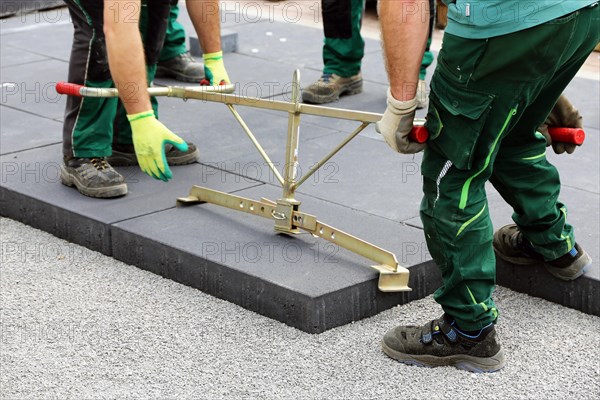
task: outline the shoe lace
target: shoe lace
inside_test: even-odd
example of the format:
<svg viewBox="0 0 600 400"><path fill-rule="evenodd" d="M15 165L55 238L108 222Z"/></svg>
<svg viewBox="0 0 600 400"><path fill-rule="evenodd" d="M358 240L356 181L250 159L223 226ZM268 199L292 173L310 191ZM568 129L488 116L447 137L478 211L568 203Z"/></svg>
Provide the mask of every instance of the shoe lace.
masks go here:
<svg viewBox="0 0 600 400"><path fill-rule="evenodd" d="M192 56L190 52L188 51L189 52L181 53L179 57L184 60L190 62L194 62L196 61Z"/></svg>
<svg viewBox="0 0 600 400"><path fill-rule="evenodd" d="M100 171L111 168L110 167L110 166L106 161L104 158L92 158L90 161L90 162L94 167L95 168Z"/></svg>
<svg viewBox="0 0 600 400"><path fill-rule="evenodd" d="M327 73L323 73L320 79L320 80L325 83L329 83L330 80L333 74Z"/></svg>

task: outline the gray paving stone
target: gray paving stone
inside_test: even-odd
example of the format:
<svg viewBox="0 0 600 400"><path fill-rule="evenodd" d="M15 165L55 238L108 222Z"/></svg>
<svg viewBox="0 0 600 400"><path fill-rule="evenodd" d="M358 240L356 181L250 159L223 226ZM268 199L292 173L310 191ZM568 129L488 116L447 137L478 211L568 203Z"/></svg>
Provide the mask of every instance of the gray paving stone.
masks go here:
<svg viewBox="0 0 600 400"><path fill-rule="evenodd" d="M22 50L23 49L14 48L7 45L4 45L4 41L1 41L3 45L0 45L0 54L1 68L41 61L48 60L48 57Z"/></svg>
<svg viewBox="0 0 600 400"><path fill-rule="evenodd" d="M323 166L321 170L302 185L297 191L338 204L343 204L349 207L400 222L417 216L421 197L421 186L420 163L423 155L399 155L391 151L383 141L358 136L353 140L328 162ZM316 163L348 135L342 133L307 141L299 146L299 175L304 174ZM259 162L258 154L239 160L243 166ZM273 158L284 160L285 154L282 147L275 150Z"/></svg>
<svg viewBox="0 0 600 400"><path fill-rule="evenodd" d="M262 21L257 23L243 25L235 28L239 35L239 43L238 52L244 54L293 66L294 69L322 64L321 58L323 35L322 31L293 24L294 30L286 23ZM301 45L302 51L298 51Z"/></svg>
<svg viewBox="0 0 600 400"><path fill-rule="evenodd" d="M570 155L566 154L559 155L553 152L551 148L547 148L547 157L550 162L557 167L560 173L562 185L597 194L600 194L600 183L598 177L598 171L600 171L600 162L598 157L600 146L600 131L586 124L589 120L586 119L584 128L586 132L586 138L584 144L576 149L574 153Z"/></svg>
<svg viewBox="0 0 600 400"><path fill-rule="evenodd" d="M368 267L370 262L348 251L306 234L291 237L274 234L272 221L207 204L192 207L170 210L117 223L112 231L114 257L228 300L252 310L308 332L316 333L368 316L399 303L431 293L439 283L439 275L424 255L413 252L415 237L420 234L419 230L363 213L306 196L300 209L316 215L325 222L395 252L400 261L412 266L410 286L414 289L409 293L382 293L376 289L377 273ZM245 197L257 199L264 196L275 200L281 191L269 184L235 193ZM411 250L410 254L402 256L402 251Z"/></svg>
<svg viewBox="0 0 600 400"><path fill-rule="evenodd" d="M44 13L29 14L21 18L19 17L11 18L13 27L4 26L2 32L2 40L6 42L9 46L47 57L69 62L73 32L73 27L69 19L68 9L64 8L54 10L50 10Z"/></svg>
<svg viewBox="0 0 600 400"><path fill-rule="evenodd" d="M62 140L62 124L56 121L41 117L37 117L22 111L12 109L5 106L0 106L0 118L2 121L2 134L0 138L0 154L10 153L61 142Z"/></svg>
<svg viewBox="0 0 600 400"><path fill-rule="evenodd" d="M221 29L221 48L223 53L236 52L238 47L238 36L237 32L231 30L225 29ZM189 36L189 45L190 53L194 56L198 57L202 57L204 52L202 48L197 34L193 33L193 34Z"/></svg>
<svg viewBox="0 0 600 400"><path fill-rule="evenodd" d="M119 168L128 185L128 195L118 199L91 199L80 194L74 189L60 184L60 166L62 162L62 144L12 154L0 157L0 162L2 173L2 186L0 190L0 200L2 215L16 219L76 243L110 254L108 227L112 223L174 207L176 198L187 194L191 185L201 177L205 182L210 183L218 190L228 192L260 184L249 180L220 179L222 175L211 176L202 172L202 166L195 164L186 166L172 167L174 178L168 183L157 181L144 174L136 167ZM81 232L82 226L88 227L87 231Z"/></svg>
<svg viewBox="0 0 600 400"><path fill-rule="evenodd" d="M593 80L582 78L576 78L570 82L564 93L580 111L584 119L584 126L596 129L596 130L600 129L600 114L598 111L598 106L600 102L600 80Z"/></svg>
<svg viewBox="0 0 600 400"><path fill-rule="evenodd" d="M67 80L67 63L56 60L47 60L32 64L7 67L2 69L2 86L0 94L2 104L24 111L51 119L63 120L66 97L55 92L56 82Z"/></svg>

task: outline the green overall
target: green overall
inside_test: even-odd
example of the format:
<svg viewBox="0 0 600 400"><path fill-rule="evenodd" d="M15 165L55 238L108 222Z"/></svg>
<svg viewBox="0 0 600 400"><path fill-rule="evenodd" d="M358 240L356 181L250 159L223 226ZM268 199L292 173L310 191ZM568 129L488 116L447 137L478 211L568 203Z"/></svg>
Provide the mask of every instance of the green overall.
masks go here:
<svg viewBox="0 0 600 400"><path fill-rule="evenodd" d="M489 180L514 211L513 219L525 236L546 260L553 260L567 253L575 244L573 229L567 222L567 208L559 201L560 183L557 169L546 160L546 140L535 130L545 120L556 101L600 39L599 7L588 7L542 24L496 37L476 39L463 38L446 32L431 85L430 101L426 125L430 135L422 164L424 196L420 210L429 251L442 273L443 285L435 293L435 299L463 330L477 330L496 320L498 313L492 298L495 282L495 256L492 246L493 231L484 184Z"/></svg>
<svg viewBox="0 0 600 400"><path fill-rule="evenodd" d="M360 32L364 5L364 0L322 0L322 12L325 38L323 49L323 59L324 65L323 74L335 74L342 77L350 77L360 73L365 44ZM433 61L433 55L430 50L434 13L434 1L430 0L430 13L429 17L430 27L426 50L423 56L420 71L420 79L425 80L426 69Z"/></svg>

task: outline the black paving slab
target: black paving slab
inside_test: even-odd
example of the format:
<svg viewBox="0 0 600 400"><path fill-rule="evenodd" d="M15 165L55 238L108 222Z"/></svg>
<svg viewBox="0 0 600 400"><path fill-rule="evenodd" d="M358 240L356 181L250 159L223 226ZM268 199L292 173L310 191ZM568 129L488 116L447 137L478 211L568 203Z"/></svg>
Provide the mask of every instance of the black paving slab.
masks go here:
<svg viewBox="0 0 600 400"><path fill-rule="evenodd" d="M0 94L2 104L29 113L51 119L62 120L64 116L65 102L65 97L56 93L55 87L56 83L67 79L67 62L52 59L24 65L18 65L2 68L2 86Z"/></svg>
<svg viewBox="0 0 600 400"><path fill-rule="evenodd" d="M4 26L1 32L2 36L2 41L6 41L6 45L15 48L27 51L39 55L64 61L68 61L70 57L71 48L73 33L73 27L69 19L68 9L64 8L54 10L49 11L46 13L53 13L36 19L35 16L40 14L29 14L22 19L16 18L21 22L14 27Z"/></svg>
<svg viewBox="0 0 600 400"><path fill-rule="evenodd" d="M298 191L331 202L399 222L418 216L419 205L421 197L421 186L420 163L423 155L399 155L391 151L383 141L358 136L323 166L321 170L299 187ZM299 150L299 175L303 175L324 156L348 135L339 133L334 135L314 139L301 144ZM240 159L242 165L259 162L259 154ZM285 156L284 147L275 151L273 158L282 161ZM309 127L300 132L317 128Z"/></svg>
<svg viewBox="0 0 600 400"><path fill-rule="evenodd" d="M321 239L304 234L291 237L275 234L272 221L251 215L206 204L172 210L132 219L116 224L112 232L114 257L220 297L308 332L316 333L372 315L384 309L431 293L439 282L439 275L427 257L415 251L415 237L421 234L419 230L347 208L305 196L300 209L318 216L324 222L382 246L401 255L399 261L411 266L411 286L414 290L409 293L386 294L377 290L378 274L369 267L371 262ZM270 185L264 185L235 193L241 196L254 199L264 197L275 199L281 195L280 190Z"/></svg>
<svg viewBox="0 0 600 400"><path fill-rule="evenodd" d="M600 129L600 114L598 110L600 102L600 79L597 80L593 80L582 78L576 78L570 82L564 93L580 111L583 117L585 127L593 128L597 130ZM598 71L598 77L600 78L600 71Z"/></svg>
<svg viewBox="0 0 600 400"><path fill-rule="evenodd" d="M0 46L0 58L2 62L1 68L41 61L50 59L48 57L38 54L33 53L17 48L11 47L7 45L4 45L4 42L9 40L2 40Z"/></svg>
<svg viewBox="0 0 600 400"><path fill-rule="evenodd" d="M17 110L4 106L0 106L0 118L2 121L2 133L0 137L0 154L5 154L62 142L62 124L57 121L45 118L37 117L23 111ZM35 123L31 122L35 119Z"/></svg>
<svg viewBox="0 0 600 400"><path fill-rule="evenodd" d="M238 35L236 31L225 29L221 29L221 47L223 54L237 51L238 44L237 43L238 39ZM204 52L202 48L197 34L194 32L188 37L189 49L190 52L193 56L202 57Z"/></svg>
<svg viewBox="0 0 600 400"><path fill-rule="evenodd" d="M187 194L192 181L201 180L213 184L217 190L228 192L250 187L261 183L247 179L242 180L222 179L220 175L203 174L203 166L196 164L172 168L174 178L168 183L157 181L144 174L136 167L119 168L128 185L128 194L124 197L110 200L89 198L81 195L74 189L60 184L60 166L62 162L62 145L59 144L11 154L0 157L2 176L2 185L0 189L0 202L2 215L19 220L76 243L84 245L107 254L111 253L109 243L109 226L116 222L174 207L176 198ZM87 231L81 233L81 226L90 227Z"/></svg>

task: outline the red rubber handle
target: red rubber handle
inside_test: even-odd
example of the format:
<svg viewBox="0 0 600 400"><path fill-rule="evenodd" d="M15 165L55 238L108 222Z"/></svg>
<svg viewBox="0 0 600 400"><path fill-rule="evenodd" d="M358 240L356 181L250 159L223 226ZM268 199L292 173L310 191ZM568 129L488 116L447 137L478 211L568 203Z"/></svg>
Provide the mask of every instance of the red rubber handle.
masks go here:
<svg viewBox="0 0 600 400"><path fill-rule="evenodd" d="M553 142L557 142L568 143L577 145L581 145L585 139L585 133L583 129L577 128L551 127L548 127L548 131L551 137Z"/></svg>
<svg viewBox="0 0 600 400"><path fill-rule="evenodd" d="M418 143L425 143L427 140L429 135L427 129L423 126L413 126L413 127L409 135L409 137L410 141Z"/></svg>
<svg viewBox="0 0 600 400"><path fill-rule="evenodd" d="M554 142L559 142L579 145L583 144L585 137L585 133L583 129L577 128L549 127L548 130L551 137ZM409 139L414 142L421 143L425 143L428 138L428 132L424 126L414 126L409 135Z"/></svg>
<svg viewBox="0 0 600 400"><path fill-rule="evenodd" d="M57 93L72 96L81 97L81 95L80 90L85 87L84 86L77 84L70 83L66 82L58 82L56 85L56 89Z"/></svg>

